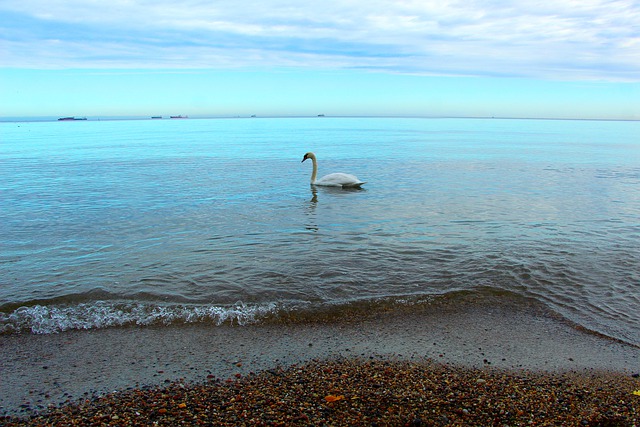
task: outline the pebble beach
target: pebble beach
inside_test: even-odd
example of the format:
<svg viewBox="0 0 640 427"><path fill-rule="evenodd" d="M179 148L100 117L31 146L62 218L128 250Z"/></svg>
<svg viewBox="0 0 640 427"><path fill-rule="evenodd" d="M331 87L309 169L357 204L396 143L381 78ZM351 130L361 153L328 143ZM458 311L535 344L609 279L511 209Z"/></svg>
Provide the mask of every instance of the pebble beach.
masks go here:
<svg viewBox="0 0 640 427"><path fill-rule="evenodd" d="M111 328L40 336L19 334L1 336L0 360L3 371L0 386L0 424L6 426L257 425L520 426L639 426L640 402L640 348L581 330L549 313L487 300L428 307L355 314L337 321L287 322L242 326L187 325L151 328Z"/></svg>
<svg viewBox="0 0 640 427"><path fill-rule="evenodd" d="M60 426L205 425L231 426L248 425L283 426L294 425L485 426L636 426L640 412L640 397L631 393L639 382L634 378L609 373L575 374L548 374L470 369L436 364L379 360L344 359L329 361L313 361L302 366L274 369L232 380L210 379L207 383L194 385L177 382L165 386L129 390L62 406L45 414L22 419L8 418L4 420L4 426Z"/></svg>

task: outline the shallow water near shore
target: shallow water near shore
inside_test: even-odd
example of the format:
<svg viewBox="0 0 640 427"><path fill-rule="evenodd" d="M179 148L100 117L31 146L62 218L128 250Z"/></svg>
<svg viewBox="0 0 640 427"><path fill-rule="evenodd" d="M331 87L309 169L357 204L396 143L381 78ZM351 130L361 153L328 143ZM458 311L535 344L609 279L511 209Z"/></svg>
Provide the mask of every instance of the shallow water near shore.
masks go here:
<svg viewBox="0 0 640 427"><path fill-rule="evenodd" d="M329 117L308 119L216 119L1 123L0 149L0 273L0 328L4 333L27 332L40 334L127 325L157 325L181 323L240 324L270 321L289 316L314 316L318 313L345 314L354 307L410 305L430 299L475 294L540 304L586 329L636 345L640 344L640 191L640 122L447 119L362 119ZM319 175L339 171L355 174L367 183L361 191L309 187L310 164L300 162L305 151L315 151L319 161Z"/></svg>

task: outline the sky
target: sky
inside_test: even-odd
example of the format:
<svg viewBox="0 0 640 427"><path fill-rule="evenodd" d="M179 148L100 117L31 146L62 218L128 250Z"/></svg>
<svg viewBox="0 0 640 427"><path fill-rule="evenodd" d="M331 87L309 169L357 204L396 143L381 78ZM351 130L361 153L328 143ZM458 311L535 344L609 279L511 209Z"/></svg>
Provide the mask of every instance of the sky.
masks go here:
<svg viewBox="0 0 640 427"><path fill-rule="evenodd" d="M322 114L340 116L420 116L525 117L640 120L640 0L533 0L329 0L306 2L295 0L143 0L0 0L0 117L69 116L93 117L170 115L209 116L301 116Z"/></svg>

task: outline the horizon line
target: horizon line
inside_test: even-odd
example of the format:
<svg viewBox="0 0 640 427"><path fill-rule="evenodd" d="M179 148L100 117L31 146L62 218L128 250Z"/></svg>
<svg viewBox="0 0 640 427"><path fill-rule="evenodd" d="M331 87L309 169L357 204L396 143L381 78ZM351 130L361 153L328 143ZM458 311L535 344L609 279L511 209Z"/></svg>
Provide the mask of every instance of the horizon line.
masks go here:
<svg viewBox="0 0 640 427"><path fill-rule="evenodd" d="M71 121L102 121L135 120L179 120L228 119L292 119L299 118L303 119L314 118L320 119L329 118L377 118L400 119L485 119L506 120L541 120L574 121L616 121L633 122L640 121L640 118L590 118L568 117L544 117L512 116L467 116L445 115L441 116L435 115L329 115L325 114L309 115L259 115L255 114L247 115L207 115L199 114L194 116L184 115L177 116L163 115L155 115L151 116L143 115L85 116L56 116L48 115L26 116L0 116L0 122L5 123L32 122L47 122L51 121L56 122L61 118L66 117L71 117L81 119Z"/></svg>

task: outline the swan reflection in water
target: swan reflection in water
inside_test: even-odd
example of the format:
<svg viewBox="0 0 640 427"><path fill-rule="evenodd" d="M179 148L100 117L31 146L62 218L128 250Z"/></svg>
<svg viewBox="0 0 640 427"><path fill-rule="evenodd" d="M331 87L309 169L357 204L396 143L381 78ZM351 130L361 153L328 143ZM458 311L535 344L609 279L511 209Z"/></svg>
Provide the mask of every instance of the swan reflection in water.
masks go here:
<svg viewBox="0 0 640 427"><path fill-rule="evenodd" d="M316 187L312 185L311 188L312 197L310 200L306 210L309 221L309 223L305 225L305 229L309 231L316 232L319 230L317 223L316 216L316 210L318 199L317 195L318 191Z"/></svg>
<svg viewBox="0 0 640 427"><path fill-rule="evenodd" d="M316 210L318 203L318 194L322 193L326 195L340 196L344 196L350 193L355 193L366 192L365 188L357 187L318 187L311 184L310 188L312 196L306 210L309 218L312 222L305 226L306 229L315 232L319 230L316 219Z"/></svg>
<svg viewBox="0 0 640 427"><path fill-rule="evenodd" d="M310 201L314 204L318 202L318 194L320 193L329 195L340 196L344 196L350 193L361 193L366 192L366 189L359 187L319 187L312 185L310 186L312 197Z"/></svg>

